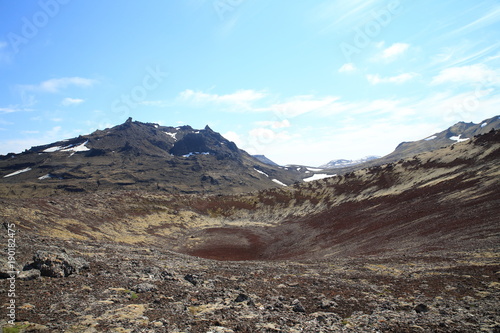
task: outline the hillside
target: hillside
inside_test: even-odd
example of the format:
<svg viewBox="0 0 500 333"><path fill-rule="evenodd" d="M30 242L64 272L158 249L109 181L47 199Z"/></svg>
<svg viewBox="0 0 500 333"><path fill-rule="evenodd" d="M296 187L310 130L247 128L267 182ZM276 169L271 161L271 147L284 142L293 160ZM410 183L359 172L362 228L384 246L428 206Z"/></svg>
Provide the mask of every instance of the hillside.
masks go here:
<svg viewBox="0 0 500 333"><path fill-rule="evenodd" d="M125 191L76 193L43 198L0 198L0 212L4 225L15 231L19 290L15 329L45 332L135 332L139 329L154 332L287 332L292 330L310 332L479 332L497 332L500 290L498 286L500 230L498 219L500 211L500 131L492 131L476 138L392 164L362 170L332 178L247 194L227 195L177 195L156 191ZM3 259L0 263L0 276L6 277ZM7 293L0 293L0 303L8 302ZM0 236L7 245L7 232Z"/></svg>
<svg viewBox="0 0 500 333"><path fill-rule="evenodd" d="M424 153L397 163L374 167L344 175L282 188L268 189L249 194L227 195L170 195L159 192L126 192L83 194L67 200L64 196L20 201L6 199L2 201L2 215L18 221L27 229L36 228L41 235L57 235L69 239L110 239L138 244L152 244L193 255L218 259L262 259L327 257L334 253L341 256L381 253L398 253L428 251L433 249L474 248L480 243L484 246L494 246L499 228L497 219L500 200L498 189L500 182L500 131L492 131L474 139L432 152Z"/></svg>
<svg viewBox="0 0 500 333"><path fill-rule="evenodd" d="M429 136L420 140L408 142L403 142L398 145L393 152L385 156L376 159L370 158L368 160L348 165L342 165L342 163L336 163L337 159L319 167L327 169L326 171L342 174L368 167L396 162L402 159L409 159L418 154L435 150L444 147L448 147L459 142L467 141L475 136L487 133L494 129L500 129L500 116L497 116L484 120L478 124L472 123L459 122L447 129ZM339 161L350 162L352 161L340 160Z"/></svg>
<svg viewBox="0 0 500 333"><path fill-rule="evenodd" d="M301 179L300 173L264 163L253 157L208 127L201 130L195 130L189 126L171 127L133 121L129 119L125 123L106 130L98 130L91 134L32 148L21 154L10 154L0 158L0 196L47 196L66 192L77 193L117 190L134 190L163 191L171 193L239 193L292 184Z"/></svg>

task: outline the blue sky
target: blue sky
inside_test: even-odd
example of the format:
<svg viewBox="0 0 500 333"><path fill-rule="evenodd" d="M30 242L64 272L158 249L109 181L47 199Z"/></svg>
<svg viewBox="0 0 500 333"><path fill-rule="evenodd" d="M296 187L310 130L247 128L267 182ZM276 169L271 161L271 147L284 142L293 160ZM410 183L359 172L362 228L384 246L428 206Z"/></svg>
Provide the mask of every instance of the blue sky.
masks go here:
<svg viewBox="0 0 500 333"><path fill-rule="evenodd" d="M175 126L187 124L199 129L208 125L252 154L263 154L280 164L295 163L316 166L340 158L352 159L389 153L402 141L417 140L444 129L458 121L479 121L500 114L500 3L496 0L474 1L397 0L303 1L232 0L136 1L55 0L17 1L0 0L0 154L22 151L33 146L80 135L122 123L130 116L137 120Z"/></svg>

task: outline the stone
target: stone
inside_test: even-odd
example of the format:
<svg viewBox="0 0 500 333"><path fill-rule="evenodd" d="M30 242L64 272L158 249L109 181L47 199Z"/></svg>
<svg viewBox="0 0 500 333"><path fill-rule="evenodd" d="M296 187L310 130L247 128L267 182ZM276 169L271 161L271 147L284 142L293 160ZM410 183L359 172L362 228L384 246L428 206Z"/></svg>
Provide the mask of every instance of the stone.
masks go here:
<svg viewBox="0 0 500 333"><path fill-rule="evenodd" d="M19 272L18 279L26 281L33 280L39 278L41 275L41 271L36 269L31 269L31 270Z"/></svg>
<svg viewBox="0 0 500 333"><path fill-rule="evenodd" d="M184 279L189 282L195 286L197 285L199 281L198 276L192 274L188 274L184 276Z"/></svg>
<svg viewBox="0 0 500 333"><path fill-rule="evenodd" d="M427 305L423 304L419 304L413 309L417 312L415 313L424 313L429 311L429 309Z"/></svg>
<svg viewBox="0 0 500 333"><path fill-rule="evenodd" d="M142 284L138 284L132 287L131 290L136 292L139 293L150 292L158 290L158 289L155 285L148 283L140 283Z"/></svg>
<svg viewBox="0 0 500 333"><path fill-rule="evenodd" d="M38 250L35 254L31 266L39 270L40 270L42 276L55 277L66 277L72 274L78 274L81 270L89 268L89 263L81 258L74 258L62 252L58 253Z"/></svg>
<svg viewBox="0 0 500 333"><path fill-rule="evenodd" d="M292 303L293 308L291 309L295 312L301 313L305 313L306 311L302 304L301 304L299 300L295 299Z"/></svg>
<svg viewBox="0 0 500 333"><path fill-rule="evenodd" d="M240 293L235 300L235 302L239 303L242 302L246 301L250 299L247 295L243 294Z"/></svg>

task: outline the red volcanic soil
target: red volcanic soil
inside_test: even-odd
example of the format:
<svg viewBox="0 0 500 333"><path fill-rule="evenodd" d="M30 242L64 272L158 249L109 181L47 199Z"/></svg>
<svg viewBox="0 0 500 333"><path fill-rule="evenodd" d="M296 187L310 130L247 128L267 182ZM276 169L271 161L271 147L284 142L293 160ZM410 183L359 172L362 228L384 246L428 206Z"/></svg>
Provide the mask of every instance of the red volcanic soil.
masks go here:
<svg viewBox="0 0 500 333"><path fill-rule="evenodd" d="M210 242L204 242L203 245L192 250L187 250L185 254L208 259L213 259L225 261L237 261L256 260L263 259L263 252L267 246L258 235L249 230L234 228L211 228L203 230L205 240L209 238Z"/></svg>

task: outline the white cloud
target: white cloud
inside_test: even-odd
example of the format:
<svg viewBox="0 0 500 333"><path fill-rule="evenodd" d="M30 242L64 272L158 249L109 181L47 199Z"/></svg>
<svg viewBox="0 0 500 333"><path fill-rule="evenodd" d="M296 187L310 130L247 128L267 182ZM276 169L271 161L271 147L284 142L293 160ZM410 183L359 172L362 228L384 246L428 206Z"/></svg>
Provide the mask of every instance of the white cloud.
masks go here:
<svg viewBox="0 0 500 333"><path fill-rule="evenodd" d="M387 62L391 62L394 61L404 54L410 47L410 44L404 43L394 43L389 47L384 49L380 54L376 56L375 60L379 60Z"/></svg>
<svg viewBox="0 0 500 333"><path fill-rule="evenodd" d="M356 66L352 63L344 63L346 64L342 65L338 71L338 72L343 73L353 72L357 70Z"/></svg>
<svg viewBox="0 0 500 333"><path fill-rule="evenodd" d="M10 105L6 107L0 107L0 113L10 113L28 111L33 111L33 109L25 106L19 105Z"/></svg>
<svg viewBox="0 0 500 333"><path fill-rule="evenodd" d="M97 81L96 80L78 77L66 77L62 78L51 79L44 81L37 85L22 85L21 88L25 90L30 90L51 93L56 93L65 88L70 86L85 87L90 87L94 85Z"/></svg>
<svg viewBox="0 0 500 333"><path fill-rule="evenodd" d="M479 83L498 84L500 81L500 71L492 69L487 66L483 64L476 64L474 65L448 68L443 70L437 75L433 78L431 84L435 85L439 84L448 83L455 83L470 84Z"/></svg>
<svg viewBox="0 0 500 333"><path fill-rule="evenodd" d="M500 21L500 6L493 9L489 9L488 12L479 18L466 25L463 25L459 28L451 32L450 31L450 35L462 34L476 30L498 22Z"/></svg>
<svg viewBox="0 0 500 333"><path fill-rule="evenodd" d="M205 103L210 102L219 103L223 103L240 104L258 100L263 98L267 95L265 93L252 90L241 90L234 92L236 93L222 95L205 93L200 91L194 91L189 89L180 93L180 99L192 101L198 103Z"/></svg>
<svg viewBox="0 0 500 333"><path fill-rule="evenodd" d="M85 101L82 99L75 98L71 98L67 97L69 98L64 98L61 103L61 105L66 106L77 105L82 103Z"/></svg>
<svg viewBox="0 0 500 333"><path fill-rule="evenodd" d="M228 140L233 142L239 147L241 147L243 143L243 141L239 135L235 132L233 131L229 131L221 135Z"/></svg>
<svg viewBox="0 0 500 333"><path fill-rule="evenodd" d="M417 73L404 73L399 75L390 77L381 77L377 74L373 75L369 73L366 77L370 84L374 85L382 83L390 83L401 84L413 79L419 76Z"/></svg>
<svg viewBox="0 0 500 333"><path fill-rule="evenodd" d="M189 103L198 106L205 106L209 104L215 105L219 107L219 110L224 110L231 112L239 112L248 111L258 112L262 111L252 105L254 103L266 97L266 93L253 90L239 90L233 93L220 95L216 94L207 93L200 91L194 91L189 89L180 93L178 99L183 103Z"/></svg>
<svg viewBox="0 0 500 333"><path fill-rule="evenodd" d="M290 126L290 122L286 119L285 119L281 121L260 121L256 123L260 126L267 127L265 126L270 127L274 129L291 127Z"/></svg>
<svg viewBox="0 0 500 333"><path fill-rule="evenodd" d="M139 104L147 106L158 107L166 107L172 104L171 103L171 102L164 100L152 100L150 101L143 101L139 103Z"/></svg>
<svg viewBox="0 0 500 333"><path fill-rule="evenodd" d="M309 95L307 95L293 97L289 101L272 105L268 108L264 108L264 110L271 111L282 118L292 118L304 114L312 112L324 110L326 108L330 108L340 97L330 96L319 98Z"/></svg>

